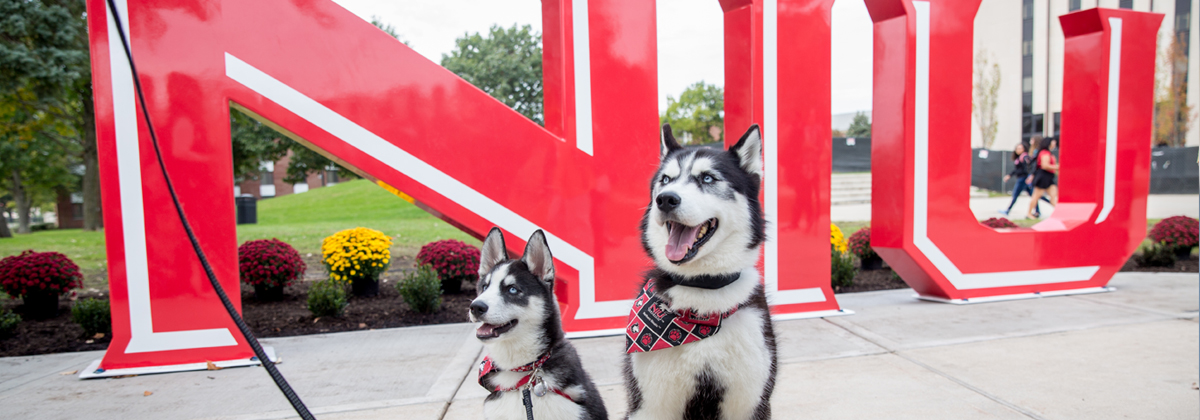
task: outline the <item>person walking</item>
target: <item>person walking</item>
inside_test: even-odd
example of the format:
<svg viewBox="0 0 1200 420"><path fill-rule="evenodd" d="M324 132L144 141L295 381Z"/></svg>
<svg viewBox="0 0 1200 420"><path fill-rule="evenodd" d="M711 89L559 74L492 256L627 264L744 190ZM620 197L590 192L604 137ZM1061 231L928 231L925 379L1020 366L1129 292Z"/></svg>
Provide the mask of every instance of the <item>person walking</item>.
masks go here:
<svg viewBox="0 0 1200 420"><path fill-rule="evenodd" d="M1028 193L1032 198L1034 190L1032 184L1034 164L1034 159L1032 155L1028 153L1026 144L1022 143L1018 143L1013 152L1013 169L1003 177L1003 182L1007 182L1010 178L1016 180L1012 194L1012 198L1009 205L1004 209L998 212L1004 215L1008 216L1016 202L1022 193ZM1041 213L1035 202L1035 214ZM1042 197L1043 200L1049 202L1048 197Z"/></svg>
<svg viewBox="0 0 1200 420"><path fill-rule="evenodd" d="M1030 205L1027 217L1040 218L1040 212L1036 212L1037 201L1044 195L1049 195L1051 206L1057 206L1058 195L1057 180L1057 172L1060 166L1052 152L1057 149L1057 141L1053 138L1048 137L1041 140L1035 163L1035 169L1033 177L1033 200Z"/></svg>

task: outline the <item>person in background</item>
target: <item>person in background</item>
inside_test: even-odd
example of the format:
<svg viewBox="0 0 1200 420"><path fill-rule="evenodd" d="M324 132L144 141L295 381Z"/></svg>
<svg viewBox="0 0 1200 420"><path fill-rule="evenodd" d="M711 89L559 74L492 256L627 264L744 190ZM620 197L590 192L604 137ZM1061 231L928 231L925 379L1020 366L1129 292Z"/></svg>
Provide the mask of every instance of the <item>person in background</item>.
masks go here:
<svg viewBox="0 0 1200 420"><path fill-rule="evenodd" d="M1043 138L1040 143L1035 163L1035 168L1033 176L1033 200L1030 205L1027 217L1040 218L1040 212L1036 212L1037 201L1044 195L1049 195L1051 206L1057 206L1058 194L1057 181L1056 177L1059 166L1057 159L1052 152L1057 149L1057 141L1053 138Z"/></svg>
<svg viewBox="0 0 1200 420"><path fill-rule="evenodd" d="M1034 160L1033 156L1027 152L1027 145L1024 143L1019 143L1015 148L1013 152L1013 169L1003 178L1003 182L1007 182L1011 178L1016 180L1012 194L1012 200L1007 208L999 211L1003 215L1008 216L1012 208L1022 193L1027 193L1032 197L1033 195L1032 176ZM1041 213L1035 202L1035 214ZM1048 197L1042 197L1042 200L1050 201Z"/></svg>

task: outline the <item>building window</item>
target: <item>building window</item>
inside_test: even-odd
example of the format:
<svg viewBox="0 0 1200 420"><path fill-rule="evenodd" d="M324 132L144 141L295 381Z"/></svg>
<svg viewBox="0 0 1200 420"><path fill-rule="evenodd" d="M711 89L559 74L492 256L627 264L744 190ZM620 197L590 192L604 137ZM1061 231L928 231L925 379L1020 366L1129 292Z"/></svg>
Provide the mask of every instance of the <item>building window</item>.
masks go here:
<svg viewBox="0 0 1200 420"><path fill-rule="evenodd" d="M1032 77L1028 76L1022 78L1022 91L1025 92L1032 92Z"/></svg>
<svg viewBox="0 0 1200 420"><path fill-rule="evenodd" d="M1053 133L1054 137L1061 137L1061 112L1055 112L1053 115L1053 126L1054 128Z"/></svg>
<svg viewBox="0 0 1200 420"><path fill-rule="evenodd" d="M1033 1L1028 0L1024 0L1022 11L1022 19L1033 19L1034 13L1033 8L1034 6Z"/></svg>
<svg viewBox="0 0 1200 420"><path fill-rule="evenodd" d="M1069 11L1076 11L1081 9L1081 0L1070 0L1068 8L1069 8Z"/></svg>
<svg viewBox="0 0 1200 420"><path fill-rule="evenodd" d="M1118 7L1122 9L1132 9L1133 7L1133 0L1121 0L1119 1L1119 5Z"/></svg>
<svg viewBox="0 0 1200 420"><path fill-rule="evenodd" d="M274 176L273 172L264 171L260 173L260 185L274 185Z"/></svg>

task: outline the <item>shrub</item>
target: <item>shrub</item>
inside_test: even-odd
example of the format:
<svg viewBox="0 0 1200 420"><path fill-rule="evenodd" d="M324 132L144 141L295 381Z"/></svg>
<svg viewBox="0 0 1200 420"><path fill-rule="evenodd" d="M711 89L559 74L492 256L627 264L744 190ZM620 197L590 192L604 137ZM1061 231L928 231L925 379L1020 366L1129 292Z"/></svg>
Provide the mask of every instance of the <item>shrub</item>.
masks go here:
<svg viewBox="0 0 1200 420"><path fill-rule="evenodd" d="M314 316L340 316L348 305L347 298L347 294L342 283L332 280L326 280L313 283L308 291L307 300L307 307Z"/></svg>
<svg viewBox="0 0 1200 420"><path fill-rule="evenodd" d="M831 284L834 286L851 286L858 271L854 264L853 259L850 255L840 252L835 248L831 248Z"/></svg>
<svg viewBox="0 0 1200 420"><path fill-rule="evenodd" d="M435 312L439 309L442 302L441 293L441 282L431 266L422 264L417 267L414 271L406 274L396 287L406 303L415 311L423 313L430 313Z"/></svg>
<svg viewBox="0 0 1200 420"><path fill-rule="evenodd" d="M1138 265L1144 267L1173 267L1177 260L1174 252L1174 248L1160 243L1156 243L1143 248L1143 252L1135 256L1135 260Z"/></svg>
<svg viewBox="0 0 1200 420"><path fill-rule="evenodd" d="M1197 245L1200 234L1200 223L1196 219L1185 216L1174 216L1162 220L1154 225L1149 234L1153 241L1172 249L1179 248L1185 248L1189 249Z"/></svg>
<svg viewBox="0 0 1200 420"><path fill-rule="evenodd" d="M870 244L870 226L863 228L852 234L848 241L848 247L851 253L864 260L877 256Z"/></svg>
<svg viewBox="0 0 1200 420"><path fill-rule="evenodd" d="M238 249L239 270L241 282L255 286L275 286L286 287L296 280L302 277L306 269L306 265L302 260L298 252L288 244L276 239L246 241Z"/></svg>
<svg viewBox="0 0 1200 420"><path fill-rule="evenodd" d="M6 257L0 261L0 287L12 297L24 297L30 293L47 292L60 296L68 292L72 289L82 287L82 276L77 265L64 255L56 252L46 252L40 253L28 250L18 255Z"/></svg>
<svg viewBox="0 0 1200 420"><path fill-rule="evenodd" d="M831 224L831 246L835 249L840 253L844 253L848 252L847 245L843 234L839 227L835 224Z"/></svg>
<svg viewBox="0 0 1200 420"><path fill-rule="evenodd" d="M100 300L91 298L86 298L75 303L71 308L71 312L72 320L83 328L86 335L91 336L100 333L111 335L111 318L109 302L104 300Z"/></svg>
<svg viewBox="0 0 1200 420"><path fill-rule="evenodd" d="M13 333L22 320L21 316L7 309L0 311L0 336L7 336Z"/></svg>
<svg viewBox="0 0 1200 420"><path fill-rule="evenodd" d="M1012 222L1008 219L1001 217L999 218L993 217L979 223L992 228L1018 228L1019 226Z"/></svg>
<svg viewBox="0 0 1200 420"><path fill-rule="evenodd" d="M442 289L450 294L459 292L462 281L475 282L478 278L478 273L480 253L480 249L457 240L447 239L429 243L422 247L416 258L419 264L431 266L436 272L443 285Z"/></svg>
<svg viewBox="0 0 1200 420"><path fill-rule="evenodd" d="M322 243L323 262L327 269L332 280L351 284L357 280L377 281L379 275L387 270L390 264L390 247L392 243L392 239L379 231L367 228L359 227L341 231L324 239Z"/></svg>

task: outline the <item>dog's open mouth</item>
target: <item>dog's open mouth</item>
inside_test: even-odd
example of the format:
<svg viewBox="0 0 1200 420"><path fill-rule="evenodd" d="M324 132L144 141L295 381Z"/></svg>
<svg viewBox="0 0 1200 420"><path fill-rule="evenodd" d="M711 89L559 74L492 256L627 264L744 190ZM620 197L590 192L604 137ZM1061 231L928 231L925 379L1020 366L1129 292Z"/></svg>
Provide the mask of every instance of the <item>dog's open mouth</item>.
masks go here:
<svg viewBox="0 0 1200 420"><path fill-rule="evenodd" d="M486 323L483 324L477 329L476 334L477 338L481 340L495 338L515 327L518 321L515 319L503 325L498 325Z"/></svg>
<svg viewBox="0 0 1200 420"><path fill-rule="evenodd" d="M695 226L687 226L681 223L670 221L666 222L669 233L669 237L665 250L666 256L672 263L681 264L693 258L701 247L703 246L716 230L718 226L718 221L715 217Z"/></svg>

